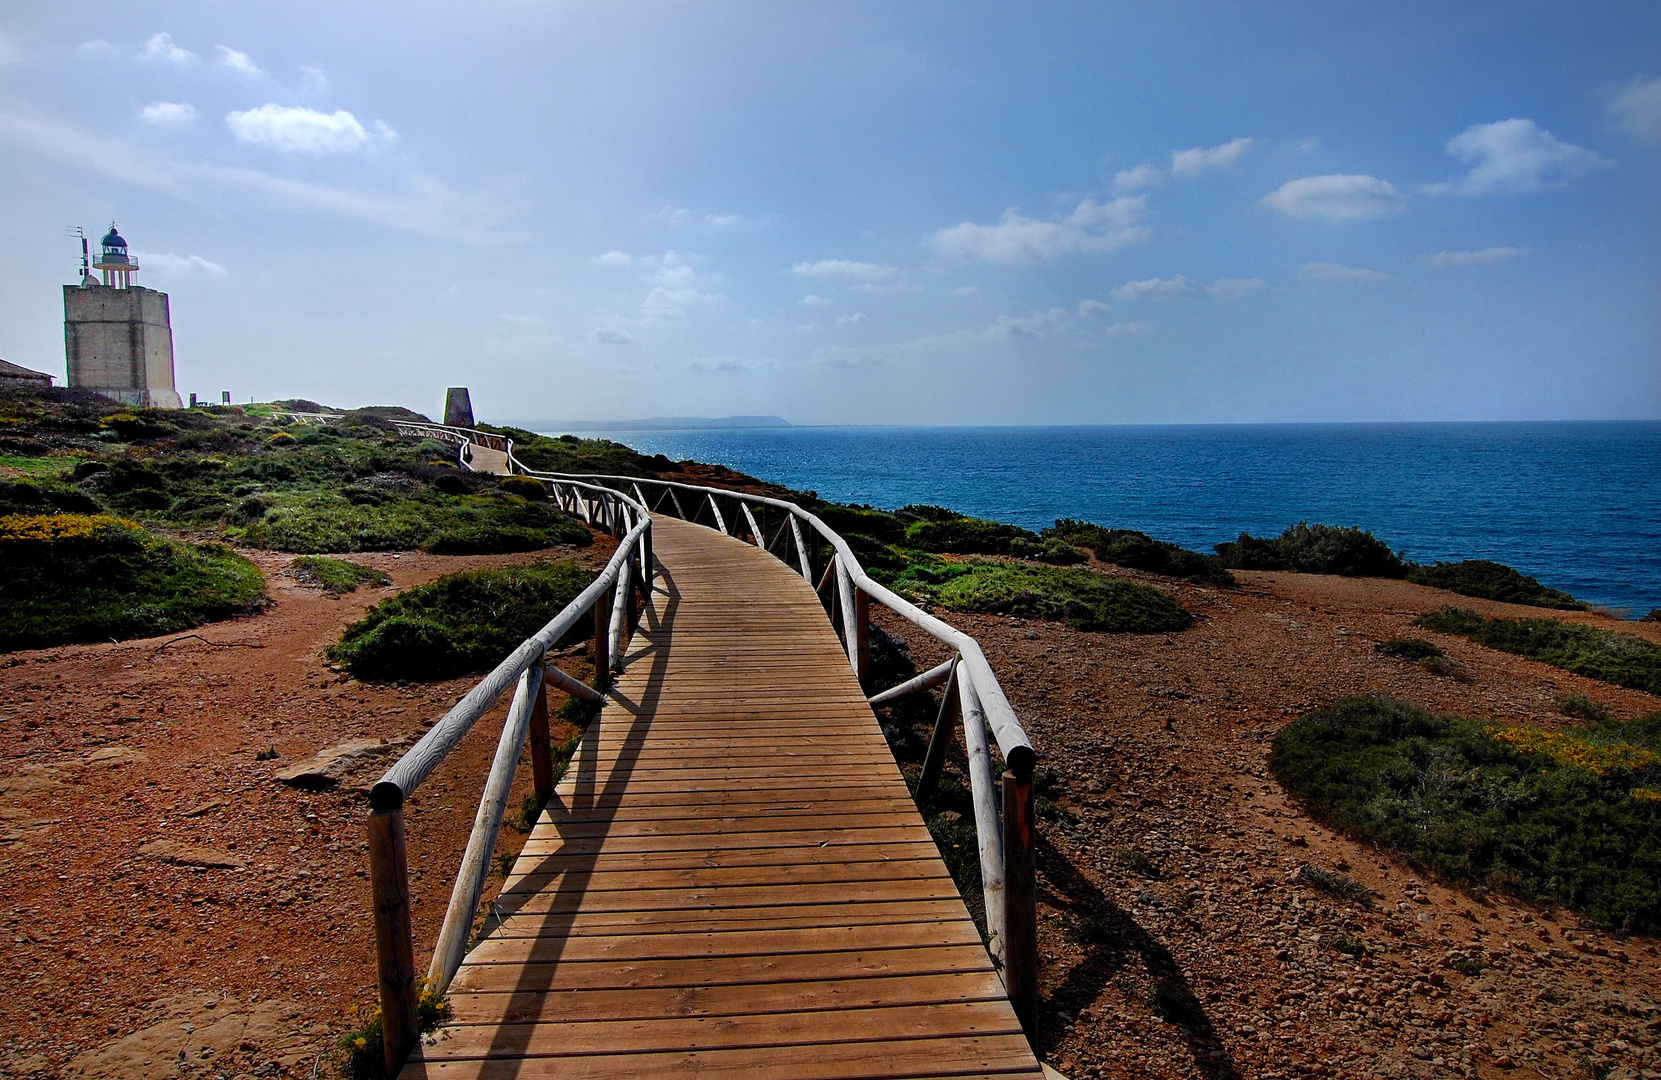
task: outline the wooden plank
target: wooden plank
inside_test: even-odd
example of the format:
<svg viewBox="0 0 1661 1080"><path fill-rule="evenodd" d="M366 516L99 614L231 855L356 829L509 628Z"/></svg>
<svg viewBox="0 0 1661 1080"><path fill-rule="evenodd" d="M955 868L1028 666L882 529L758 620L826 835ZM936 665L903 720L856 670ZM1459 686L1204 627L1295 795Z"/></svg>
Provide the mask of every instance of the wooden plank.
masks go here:
<svg viewBox="0 0 1661 1080"><path fill-rule="evenodd" d="M1023 1037L1016 1034L857 1043L568 1057L474 1059L426 1061L412 1060L403 1075L411 1077L539 1080L543 1077L579 1080L618 1077L695 1076L717 1080L879 1080L891 1077L953 1076L1042 1076Z"/></svg>
<svg viewBox="0 0 1661 1080"><path fill-rule="evenodd" d="M473 1017L468 1023L486 1024L540 1022L561 1023L591 1020L629 1020L671 1017L770 1016L774 1014L833 1008L852 1009L891 1005L927 1005L969 1001L994 1001L1003 999L1002 983L993 972L860 979L660 989L534 991L524 990L503 994L452 994L451 1004L455 1014Z"/></svg>
<svg viewBox="0 0 1661 1080"><path fill-rule="evenodd" d="M546 1024L467 1025L450 1029L447 1037L422 1052L426 1061L485 1057L493 1053L525 1057L559 1057L769 1047L935 1038L972 1032L980 1037L1017 1034L1021 1031L1008 1007L997 1002L971 1001L927 1005L875 1006L866 1008L805 1011L713 1019L702 1017L651 1018L635 1020L577 1021Z"/></svg>
<svg viewBox="0 0 1661 1080"><path fill-rule="evenodd" d="M853 903L865 900L897 901L911 899L937 899L960 898L955 886L948 877L895 880L887 877L875 880L816 883L757 885L673 889L608 891L589 889L580 894L546 891L538 893L510 894L503 901L505 907L510 901L514 912L532 913L617 912L668 910L691 910L708 912L717 904L720 910L788 905Z"/></svg>
<svg viewBox="0 0 1661 1080"><path fill-rule="evenodd" d="M965 911L960 899L945 900L875 901L856 904L816 905L791 905L751 908L728 912L690 911L532 913L508 915L492 936L517 937L551 934L569 937L620 933L651 934L696 933L748 928L771 929L815 927L843 920L855 920L866 925L962 919Z"/></svg>
<svg viewBox="0 0 1661 1080"><path fill-rule="evenodd" d="M621 961L748 957L804 956L808 954L944 946L979 946L979 932L967 921L930 922L808 927L649 935L624 934L570 938L554 936L491 938L479 944L468 957L468 965L491 964L519 966L529 963L593 961Z"/></svg>

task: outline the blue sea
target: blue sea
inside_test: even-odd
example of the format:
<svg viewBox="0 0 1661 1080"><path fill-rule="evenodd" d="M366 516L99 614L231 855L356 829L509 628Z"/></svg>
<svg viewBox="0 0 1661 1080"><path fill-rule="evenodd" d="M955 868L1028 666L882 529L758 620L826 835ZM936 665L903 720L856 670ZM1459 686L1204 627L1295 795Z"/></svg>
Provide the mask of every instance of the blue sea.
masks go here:
<svg viewBox="0 0 1661 1080"><path fill-rule="evenodd" d="M1661 422L1598 422L1020 427L819 427L582 433L614 439L649 454L714 462L832 500L893 508L912 503L937 503L965 513L1039 529L1064 516L1133 529L1204 552L1242 532L1273 536L1300 520L1360 526L1417 562L1482 558L1503 562L1579 598L1638 616L1661 606Z"/></svg>

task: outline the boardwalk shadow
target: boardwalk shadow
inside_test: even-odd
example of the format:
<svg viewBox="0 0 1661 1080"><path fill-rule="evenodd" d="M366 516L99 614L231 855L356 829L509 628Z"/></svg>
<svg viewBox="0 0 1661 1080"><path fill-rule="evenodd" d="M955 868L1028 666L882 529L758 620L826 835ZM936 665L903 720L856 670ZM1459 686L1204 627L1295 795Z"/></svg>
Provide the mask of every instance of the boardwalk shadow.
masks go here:
<svg viewBox="0 0 1661 1080"><path fill-rule="evenodd" d="M494 1076L517 1076L535 1028L567 938L563 932L591 880L599 850L614 821L607 810L615 808L634 771L634 762L624 756L602 774L599 743L602 730L610 738L621 726L625 743L635 744L644 738L663 692L671 649L669 631L681 598L670 571L659 564L660 583L653 589L653 602L643 607L640 628L624 658L632 699L615 685L607 694L606 707L590 725L569 768L575 779L569 799L555 794L544 811L558 835L592 850L587 856L522 857L515 863L516 891L500 897L488 925L496 936L535 937L534 963L523 964L493 1037L493 1053L511 1055L495 1062ZM548 903L545 911L531 913L522 910L533 901ZM548 825L543 821L533 833L532 839L547 838Z"/></svg>
<svg viewBox="0 0 1661 1080"><path fill-rule="evenodd" d="M1075 868L1060 851L1041 838L1036 853L1044 901L1080 921L1090 919L1087 952L1048 997L1053 1008L1075 1012L1093 1002L1108 984L1126 976L1133 961L1139 958L1152 977L1150 993L1155 1008L1184 1034L1197 1072L1210 1080L1240 1080L1241 1075L1186 976L1166 946ZM1037 1041L1040 1054L1046 1054L1060 1042L1063 1031L1052 1021L1045 1023Z"/></svg>

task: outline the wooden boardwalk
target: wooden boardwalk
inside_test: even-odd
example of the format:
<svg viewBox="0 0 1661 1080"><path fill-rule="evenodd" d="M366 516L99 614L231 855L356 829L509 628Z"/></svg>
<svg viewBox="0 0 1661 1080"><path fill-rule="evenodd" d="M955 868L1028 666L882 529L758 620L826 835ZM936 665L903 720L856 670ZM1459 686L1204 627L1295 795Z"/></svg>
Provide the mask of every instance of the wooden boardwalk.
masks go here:
<svg viewBox="0 0 1661 1080"><path fill-rule="evenodd" d="M984 947L915 809L881 732L810 585L780 562L739 540L671 518L655 517L655 550L667 576L628 651L627 667L512 871L487 938L469 954L450 987L454 1019L410 1058L403 1077L741 1077L745 1080L837 1080L841 1078L1042 1077Z"/></svg>

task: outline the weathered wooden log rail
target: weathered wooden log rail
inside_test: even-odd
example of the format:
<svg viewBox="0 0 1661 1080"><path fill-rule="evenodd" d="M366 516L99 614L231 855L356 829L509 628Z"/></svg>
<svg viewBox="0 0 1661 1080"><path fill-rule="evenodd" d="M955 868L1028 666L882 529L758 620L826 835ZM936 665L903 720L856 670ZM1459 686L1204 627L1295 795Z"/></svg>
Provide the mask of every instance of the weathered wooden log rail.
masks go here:
<svg viewBox="0 0 1661 1080"><path fill-rule="evenodd" d="M505 452L514 473L544 481L561 507L620 538L608 566L582 594L492 671L387 772L372 790L369 835L385 1049L389 1072L400 1066L416 1043L415 1001L417 989L402 822L404 800L512 684L516 689L427 976L428 986L442 992L462 962L519 755L530 740L537 801L545 804L552 790L544 687L549 683L585 698L597 700L637 618L636 591L648 602L656 575L651 542L652 514L669 515L745 540L795 568L816 590L841 638L852 674L866 683L870 668L869 605L873 599L953 650L948 662L866 699L874 707L945 684L919 783L918 803L926 802L940 775L955 727L961 732L969 765L988 937L987 947L1024 1029L1033 1031L1037 994L1036 912L1032 777L1037 756L977 642L868 577L847 542L816 516L793 503L754 494L649 478L556 474L527 469L513 457L511 440L497 434L432 424L393 422L402 434L456 444L466 465L469 445ZM545 663L547 651L592 612L597 689ZM1006 766L1000 778L992 761L994 745Z"/></svg>

